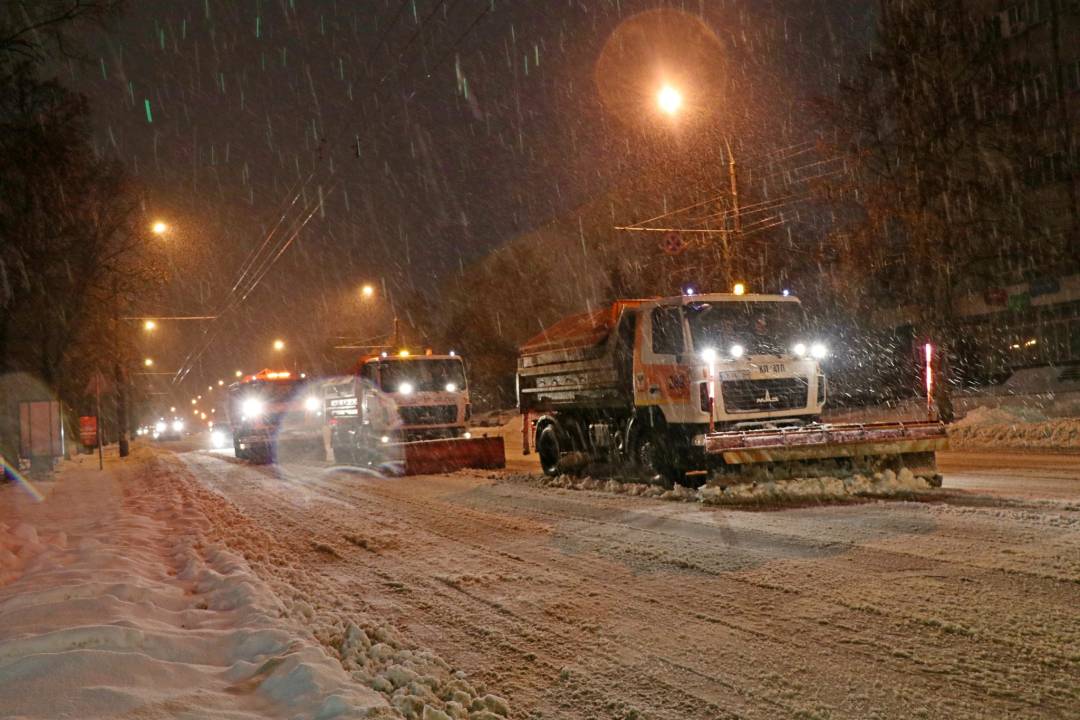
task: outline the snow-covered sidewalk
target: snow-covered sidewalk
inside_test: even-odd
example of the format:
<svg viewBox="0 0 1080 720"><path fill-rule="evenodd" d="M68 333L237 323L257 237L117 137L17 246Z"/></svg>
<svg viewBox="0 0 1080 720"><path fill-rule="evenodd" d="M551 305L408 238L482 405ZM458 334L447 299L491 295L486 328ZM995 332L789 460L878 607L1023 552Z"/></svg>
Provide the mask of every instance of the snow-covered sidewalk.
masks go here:
<svg viewBox="0 0 1080 720"><path fill-rule="evenodd" d="M280 599L252 571L244 559L206 540L207 518L181 484L162 479L163 462L145 447L122 463L114 460L100 473L95 458L79 458L66 464L52 480L37 486L44 498L39 502L20 485L0 485L0 716L21 718L164 717L269 718L398 717L383 695L354 680L303 627L286 616Z"/></svg>

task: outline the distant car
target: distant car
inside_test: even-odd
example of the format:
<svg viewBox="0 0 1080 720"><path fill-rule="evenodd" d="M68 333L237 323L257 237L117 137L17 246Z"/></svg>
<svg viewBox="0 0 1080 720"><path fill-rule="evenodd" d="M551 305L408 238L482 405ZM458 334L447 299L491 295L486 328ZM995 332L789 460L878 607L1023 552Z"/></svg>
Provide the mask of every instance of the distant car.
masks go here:
<svg viewBox="0 0 1080 720"><path fill-rule="evenodd" d="M184 427L184 422L178 419L174 419L170 422L160 421L155 425L154 439L162 441L179 440L182 438Z"/></svg>

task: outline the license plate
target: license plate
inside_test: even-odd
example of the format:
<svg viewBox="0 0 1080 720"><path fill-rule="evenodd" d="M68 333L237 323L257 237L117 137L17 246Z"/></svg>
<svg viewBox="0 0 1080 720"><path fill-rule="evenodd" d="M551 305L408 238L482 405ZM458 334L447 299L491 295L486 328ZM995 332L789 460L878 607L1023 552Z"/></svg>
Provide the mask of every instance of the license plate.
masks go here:
<svg viewBox="0 0 1080 720"><path fill-rule="evenodd" d="M787 372L786 364L782 363L770 363L766 364L758 365L758 371L763 374L786 374Z"/></svg>

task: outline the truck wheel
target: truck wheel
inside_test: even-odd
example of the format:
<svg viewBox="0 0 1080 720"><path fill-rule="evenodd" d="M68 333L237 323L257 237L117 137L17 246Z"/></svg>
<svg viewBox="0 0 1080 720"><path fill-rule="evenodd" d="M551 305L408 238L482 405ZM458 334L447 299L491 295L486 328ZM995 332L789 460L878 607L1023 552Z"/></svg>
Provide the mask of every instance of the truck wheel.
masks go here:
<svg viewBox="0 0 1080 720"><path fill-rule="evenodd" d="M543 472L547 475L553 477L559 474L559 462L561 454L559 438L554 426L549 424L544 427L537 436L535 444Z"/></svg>
<svg viewBox="0 0 1080 720"><path fill-rule="evenodd" d="M650 483L657 484L667 489L671 489L676 481L681 480L682 474L675 468L674 457L670 444L664 435L655 431L649 431L642 436L636 448L635 459L638 466Z"/></svg>

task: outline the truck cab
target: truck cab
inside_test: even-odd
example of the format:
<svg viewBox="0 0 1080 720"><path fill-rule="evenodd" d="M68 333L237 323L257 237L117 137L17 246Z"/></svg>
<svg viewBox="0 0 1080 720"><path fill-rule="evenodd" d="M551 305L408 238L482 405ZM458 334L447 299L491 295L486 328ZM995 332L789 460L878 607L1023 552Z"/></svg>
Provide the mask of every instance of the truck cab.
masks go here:
<svg viewBox="0 0 1080 720"><path fill-rule="evenodd" d="M357 463L378 450L379 446L423 440L464 437L471 410L468 386L463 359L457 355L412 354L402 351L395 354L386 352L361 358L348 376L328 380L324 386L325 411L335 458L339 462Z"/></svg>
<svg viewBox="0 0 1080 720"><path fill-rule="evenodd" d="M755 294L710 294L682 296L643 302L633 314L624 315L622 322L639 324L633 350L633 393L635 406L659 408L667 423L707 425L735 429L765 425L795 425L818 419L826 399L826 381L820 365L828 350L809 333L800 302L793 296Z"/></svg>

